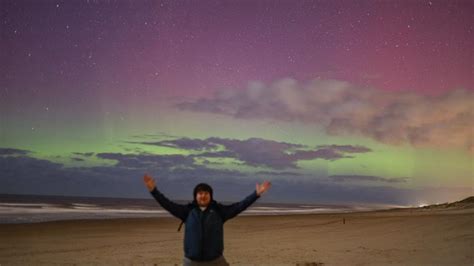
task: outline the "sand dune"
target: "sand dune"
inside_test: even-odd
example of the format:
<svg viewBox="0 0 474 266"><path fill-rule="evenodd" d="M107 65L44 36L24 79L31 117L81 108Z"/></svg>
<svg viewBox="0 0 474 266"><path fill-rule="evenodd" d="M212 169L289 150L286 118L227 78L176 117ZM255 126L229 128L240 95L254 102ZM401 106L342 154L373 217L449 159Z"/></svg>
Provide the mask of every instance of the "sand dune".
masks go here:
<svg viewBox="0 0 474 266"><path fill-rule="evenodd" d="M230 264L277 265L385 265L389 264L410 265L473 265L474 217L474 209L457 206L450 207L407 209L347 214L325 214L270 216L242 216L229 221L225 227L225 255ZM83 220L51 222L32 224L0 225L0 265L74 264L81 265L93 264L97 265L136 264L144 265L181 264L183 253L182 249L183 231L177 232L179 221L173 218L148 218L140 219Z"/></svg>

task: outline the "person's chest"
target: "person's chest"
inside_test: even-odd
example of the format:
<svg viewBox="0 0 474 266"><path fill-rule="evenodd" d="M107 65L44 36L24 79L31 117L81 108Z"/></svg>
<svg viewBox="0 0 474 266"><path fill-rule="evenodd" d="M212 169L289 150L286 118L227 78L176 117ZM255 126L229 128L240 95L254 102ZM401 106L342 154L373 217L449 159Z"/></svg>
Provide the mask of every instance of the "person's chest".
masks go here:
<svg viewBox="0 0 474 266"><path fill-rule="evenodd" d="M208 207L203 210L200 208L196 208L192 210L189 217L188 218L187 224L188 224L192 226L197 226L204 227L220 225L222 224L222 219L220 215L219 214L218 210L212 207Z"/></svg>

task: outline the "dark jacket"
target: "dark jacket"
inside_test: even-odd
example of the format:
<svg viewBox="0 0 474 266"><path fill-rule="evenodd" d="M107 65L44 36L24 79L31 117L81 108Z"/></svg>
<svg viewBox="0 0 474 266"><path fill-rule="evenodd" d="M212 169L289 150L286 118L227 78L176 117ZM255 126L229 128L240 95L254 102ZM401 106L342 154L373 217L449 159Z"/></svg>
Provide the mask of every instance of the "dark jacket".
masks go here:
<svg viewBox="0 0 474 266"><path fill-rule="evenodd" d="M241 201L228 205L224 205L212 200L209 206L202 212L195 199L192 203L183 205L173 202L167 198L159 191L155 188L151 193L161 206L173 215L185 223L184 249L184 253L187 258L197 261L206 261L215 259L222 255L224 247L223 234L223 224L228 220L236 216L247 208L259 198L255 191L251 194Z"/></svg>

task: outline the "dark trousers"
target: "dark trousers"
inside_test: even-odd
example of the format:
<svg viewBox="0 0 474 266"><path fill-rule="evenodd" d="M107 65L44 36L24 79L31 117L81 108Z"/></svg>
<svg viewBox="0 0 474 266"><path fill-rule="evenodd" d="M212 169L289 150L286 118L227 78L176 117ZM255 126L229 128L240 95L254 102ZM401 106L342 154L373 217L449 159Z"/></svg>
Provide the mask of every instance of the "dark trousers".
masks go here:
<svg viewBox="0 0 474 266"><path fill-rule="evenodd" d="M194 261L186 257L184 257L183 262L183 266L198 266L211 265L218 266L216 265L223 266L228 266L229 264L224 257L225 256L221 256L211 261Z"/></svg>

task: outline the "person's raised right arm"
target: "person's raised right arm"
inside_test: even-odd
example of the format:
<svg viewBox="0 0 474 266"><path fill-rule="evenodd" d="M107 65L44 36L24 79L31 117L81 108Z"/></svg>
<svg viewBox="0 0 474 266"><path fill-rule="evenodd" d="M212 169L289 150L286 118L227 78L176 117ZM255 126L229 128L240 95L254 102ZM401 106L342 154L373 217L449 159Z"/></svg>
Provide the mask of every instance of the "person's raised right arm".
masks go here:
<svg viewBox="0 0 474 266"><path fill-rule="evenodd" d="M178 204L172 201L167 198L157 189L155 181L152 177L147 174L145 174L144 179L145 184L152 195L160 205L174 216L183 221L185 221L188 215L189 211L189 209L187 205Z"/></svg>

